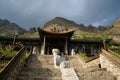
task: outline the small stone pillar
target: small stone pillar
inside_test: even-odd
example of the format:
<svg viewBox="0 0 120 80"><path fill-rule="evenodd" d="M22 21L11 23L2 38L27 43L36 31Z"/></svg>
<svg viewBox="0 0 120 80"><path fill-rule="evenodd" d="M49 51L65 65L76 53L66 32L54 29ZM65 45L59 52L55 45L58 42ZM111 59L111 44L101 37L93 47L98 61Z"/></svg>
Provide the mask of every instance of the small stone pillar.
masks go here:
<svg viewBox="0 0 120 80"><path fill-rule="evenodd" d="M17 46L17 43L18 33L15 33L13 43L13 48L16 44Z"/></svg>
<svg viewBox="0 0 120 80"><path fill-rule="evenodd" d="M71 51L71 55L74 56L75 54L75 49L72 49Z"/></svg>
<svg viewBox="0 0 120 80"><path fill-rule="evenodd" d="M52 51L54 58L54 66L55 68L59 68L59 66L57 66L57 59L58 55L56 54L60 54L60 51L57 49L53 49Z"/></svg>
<svg viewBox="0 0 120 80"><path fill-rule="evenodd" d="M66 57L64 56L57 55L61 53L60 52L59 49L53 49L52 52L54 56L54 67L56 68L60 68L60 64L61 66L64 67L69 66L65 64L68 64L66 62L64 63L61 62L65 62L63 61L66 61ZM63 66L61 64L62 63L63 64Z"/></svg>

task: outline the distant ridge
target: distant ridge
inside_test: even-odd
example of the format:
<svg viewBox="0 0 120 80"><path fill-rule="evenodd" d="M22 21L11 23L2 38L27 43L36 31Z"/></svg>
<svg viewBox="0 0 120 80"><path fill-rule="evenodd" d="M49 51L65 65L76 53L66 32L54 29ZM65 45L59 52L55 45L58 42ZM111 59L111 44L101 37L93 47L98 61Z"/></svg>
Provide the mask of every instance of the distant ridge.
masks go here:
<svg viewBox="0 0 120 80"><path fill-rule="evenodd" d="M23 34L27 31L26 30L22 28L18 25L14 23L9 22L11 21L0 19L0 36L10 36L16 34L14 33Z"/></svg>
<svg viewBox="0 0 120 80"><path fill-rule="evenodd" d="M115 21L114 26L115 27L120 28L120 19L119 19Z"/></svg>
<svg viewBox="0 0 120 80"><path fill-rule="evenodd" d="M74 21L68 20L64 18L60 17L57 17L49 21L45 24L43 28L48 30L52 30L54 28L58 28L59 29L63 28L72 29L70 28L76 29L77 32L79 29L79 33L81 31L87 32L98 33L102 33L102 32L107 30L112 26L108 27L110 26L101 26L97 27L90 24L91 25L86 26L83 24L82 23L80 24L75 23Z"/></svg>
<svg viewBox="0 0 120 80"><path fill-rule="evenodd" d="M108 29L108 33L113 35L114 34L120 34L120 19L116 20L113 26L109 31Z"/></svg>

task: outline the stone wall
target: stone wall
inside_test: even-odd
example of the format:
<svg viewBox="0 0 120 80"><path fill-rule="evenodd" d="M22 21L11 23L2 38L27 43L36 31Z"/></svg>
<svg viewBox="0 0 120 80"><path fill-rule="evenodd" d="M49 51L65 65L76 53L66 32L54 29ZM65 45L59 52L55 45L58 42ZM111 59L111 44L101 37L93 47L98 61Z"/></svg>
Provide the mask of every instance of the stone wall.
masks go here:
<svg viewBox="0 0 120 80"><path fill-rule="evenodd" d="M18 77L19 72L24 65L25 64L25 60L24 47L23 48L22 47L20 51L18 51L17 55L12 58L9 62L3 69L0 74L0 79L3 80L16 80L17 75Z"/></svg>
<svg viewBox="0 0 120 80"><path fill-rule="evenodd" d="M21 72L21 70L25 63L25 57L22 57L20 60L20 61L14 68L10 73L9 78L8 76L7 80L16 80L17 75L18 76L20 70Z"/></svg>
<svg viewBox="0 0 120 80"><path fill-rule="evenodd" d="M87 62L86 63L84 59L83 61L83 58L78 55L76 56L82 65L83 68L94 67L98 67L98 66L100 62L99 58L97 58L91 61Z"/></svg>
<svg viewBox="0 0 120 80"><path fill-rule="evenodd" d="M100 54L100 60L101 66L102 68L106 68L107 70L108 71L109 71L115 76L117 80L120 80L120 66L119 66L114 63L104 54Z"/></svg>
<svg viewBox="0 0 120 80"><path fill-rule="evenodd" d="M87 68L90 67L98 67L100 63L100 62L99 58L97 58L89 62L85 63Z"/></svg>

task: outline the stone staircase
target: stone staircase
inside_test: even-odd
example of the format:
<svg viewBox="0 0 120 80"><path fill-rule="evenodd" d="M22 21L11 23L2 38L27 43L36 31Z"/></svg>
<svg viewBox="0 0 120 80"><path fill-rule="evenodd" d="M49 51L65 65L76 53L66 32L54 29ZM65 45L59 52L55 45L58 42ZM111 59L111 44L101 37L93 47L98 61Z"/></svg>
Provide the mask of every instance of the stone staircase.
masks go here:
<svg viewBox="0 0 120 80"><path fill-rule="evenodd" d="M28 63L26 65L19 74L19 75L16 80L62 80L60 69L58 69L54 68L53 57L53 55L46 55L42 56L42 55L37 56L35 53L32 57L31 61ZM82 65L75 56L68 56L68 60L70 63L70 68L73 68L74 69L76 73L79 78L79 80L115 80L114 76L109 72L105 69L104 68L100 68L92 67L84 69L82 66ZM70 80L72 80L71 78Z"/></svg>
<svg viewBox="0 0 120 80"><path fill-rule="evenodd" d="M41 56L43 55L36 56L35 53L32 57L31 61L25 65L27 66L23 68L16 80L62 80L61 75L60 69L55 69L53 65L53 57L54 56L50 55Z"/></svg>

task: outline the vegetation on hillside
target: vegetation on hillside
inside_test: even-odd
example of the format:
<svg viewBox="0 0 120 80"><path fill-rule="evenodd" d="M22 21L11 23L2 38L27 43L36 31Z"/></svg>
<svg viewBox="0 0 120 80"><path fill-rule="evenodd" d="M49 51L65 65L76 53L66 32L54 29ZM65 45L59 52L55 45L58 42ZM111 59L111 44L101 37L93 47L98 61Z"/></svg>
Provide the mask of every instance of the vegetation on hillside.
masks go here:
<svg viewBox="0 0 120 80"><path fill-rule="evenodd" d="M13 50L13 48L9 45L4 48L6 49L0 49L0 54L4 56L3 57L2 59L9 60L14 56L16 55L17 51Z"/></svg>
<svg viewBox="0 0 120 80"><path fill-rule="evenodd" d="M108 44L108 49L110 50L112 54L119 58L120 58L120 43L117 42L113 40Z"/></svg>
<svg viewBox="0 0 120 80"><path fill-rule="evenodd" d="M9 45L4 48L6 49L0 49L0 69L4 67L12 58L16 55L17 51L13 50L13 48Z"/></svg>
<svg viewBox="0 0 120 80"><path fill-rule="evenodd" d="M82 24L77 24L73 21L65 19L60 17L57 17L47 22L43 28L51 29L52 26L52 28L54 27L58 27L62 30L64 26L64 29L69 29L74 28L75 30L75 32L72 37L73 40L91 41L100 41L113 38L113 42L112 40L108 45L110 50L111 50L119 54L120 52L120 20L117 20L114 25L108 26L99 26L97 27L90 24L91 25L85 26L85 25L81 23ZM12 36L10 35L14 36L15 33L23 34L18 36L20 37L35 38L39 38L39 35L35 27L30 29L31 30L27 31L17 25L17 24L9 22L8 20L4 20L0 19L0 37L1 35L4 36Z"/></svg>

